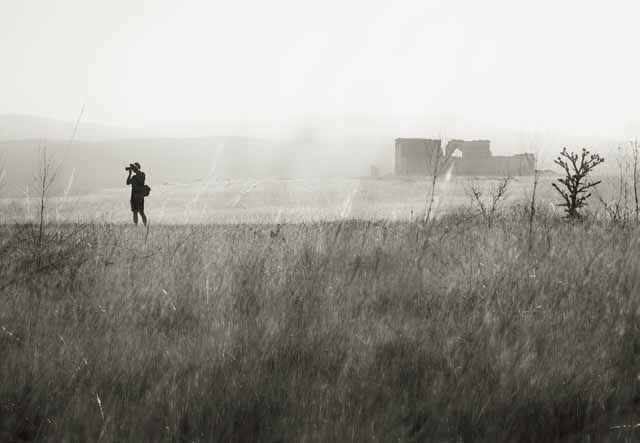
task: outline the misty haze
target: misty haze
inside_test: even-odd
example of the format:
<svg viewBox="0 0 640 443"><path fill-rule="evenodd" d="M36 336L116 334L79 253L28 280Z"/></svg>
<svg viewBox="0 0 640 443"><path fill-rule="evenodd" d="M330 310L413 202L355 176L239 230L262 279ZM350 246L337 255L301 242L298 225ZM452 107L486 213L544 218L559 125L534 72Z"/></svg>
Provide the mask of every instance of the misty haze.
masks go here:
<svg viewBox="0 0 640 443"><path fill-rule="evenodd" d="M118 0L103 2L73 0L3 0L0 9L0 441L238 441L640 441L640 116L640 60L636 55L639 6L631 2L466 0L305 2Z"/></svg>

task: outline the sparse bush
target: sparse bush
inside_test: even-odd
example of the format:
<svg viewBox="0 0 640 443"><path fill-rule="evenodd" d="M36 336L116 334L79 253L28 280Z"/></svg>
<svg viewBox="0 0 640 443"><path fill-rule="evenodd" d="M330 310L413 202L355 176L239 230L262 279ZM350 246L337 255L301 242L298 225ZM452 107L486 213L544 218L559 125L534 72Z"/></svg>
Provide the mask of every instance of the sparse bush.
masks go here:
<svg viewBox="0 0 640 443"><path fill-rule="evenodd" d="M565 211L568 218L578 218L580 215L578 210L587 205L586 201L592 194L587 191L602 182L600 181L590 182L586 180L587 175L593 171L593 169L605 160L598 154L592 154L587 149L583 149L581 153L568 152L565 146L555 161L553 162L562 167L565 173L565 177L557 180L563 185L564 189L553 183L552 185L564 199L564 203L559 204L558 206L565 207Z"/></svg>
<svg viewBox="0 0 640 443"><path fill-rule="evenodd" d="M638 185L638 178L640 162L640 146L637 141L632 141L625 145L619 146L618 172L617 183L613 192L613 199L607 199L596 190L596 194L604 210L605 214L612 223L620 227L625 227L631 219L635 219L636 223L640 222L640 207ZM629 203L633 197L633 204Z"/></svg>
<svg viewBox="0 0 640 443"><path fill-rule="evenodd" d="M489 192L490 193L489 198L486 202L483 196L483 192L480 187L473 184L470 186L470 190L473 200L478 207L483 218L487 222L488 226L492 224L500 205L505 198L507 193L509 183L511 179L510 177L504 177Z"/></svg>
<svg viewBox="0 0 640 443"><path fill-rule="evenodd" d="M618 227L625 227L632 217L633 212L633 208L630 204L630 195L635 192L633 188L635 178L631 175L636 173L632 169L637 169L634 166L635 158L629 156L623 146L618 147L619 155L617 160L618 166L618 174L616 182L612 181L609 187L611 191L606 199L597 187L593 189L603 208L605 217L614 225Z"/></svg>

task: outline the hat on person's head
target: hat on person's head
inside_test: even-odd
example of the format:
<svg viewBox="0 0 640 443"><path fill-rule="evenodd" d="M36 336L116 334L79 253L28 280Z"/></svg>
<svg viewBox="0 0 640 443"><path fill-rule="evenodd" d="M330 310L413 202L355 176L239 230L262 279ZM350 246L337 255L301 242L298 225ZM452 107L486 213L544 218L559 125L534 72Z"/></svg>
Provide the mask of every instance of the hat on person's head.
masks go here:
<svg viewBox="0 0 640 443"><path fill-rule="evenodd" d="M139 169L141 169L141 167L140 163L136 162L132 163Z"/></svg>

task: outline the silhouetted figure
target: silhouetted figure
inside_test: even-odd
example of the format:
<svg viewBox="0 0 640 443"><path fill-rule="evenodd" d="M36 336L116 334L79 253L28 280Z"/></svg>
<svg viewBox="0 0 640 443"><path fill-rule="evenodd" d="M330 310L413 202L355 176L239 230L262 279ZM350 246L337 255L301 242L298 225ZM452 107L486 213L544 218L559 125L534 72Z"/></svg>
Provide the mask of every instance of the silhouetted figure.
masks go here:
<svg viewBox="0 0 640 443"><path fill-rule="evenodd" d="M130 173L125 183L131 186L131 197L130 201L131 205L131 210L133 213L133 220L134 224L138 225L138 213L139 213L145 226L147 225L147 219L144 210L145 186L145 175L141 170L141 166L137 161L125 169Z"/></svg>

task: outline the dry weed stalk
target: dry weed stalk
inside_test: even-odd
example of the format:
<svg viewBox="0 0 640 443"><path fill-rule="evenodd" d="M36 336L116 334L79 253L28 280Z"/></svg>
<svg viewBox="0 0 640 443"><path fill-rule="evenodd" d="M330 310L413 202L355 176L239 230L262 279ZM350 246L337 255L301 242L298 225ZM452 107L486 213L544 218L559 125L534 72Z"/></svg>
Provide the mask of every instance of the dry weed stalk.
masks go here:
<svg viewBox="0 0 640 443"><path fill-rule="evenodd" d="M632 152L633 164L633 175L632 179L634 195L635 207L635 214L636 222L640 222L640 205L638 193L638 169L640 158L640 145L637 139L630 142Z"/></svg>
<svg viewBox="0 0 640 443"><path fill-rule="evenodd" d="M435 199L435 192L437 181L438 176L440 172L439 168L440 166L440 162L442 157L442 153L440 149L436 149L435 161L433 161L433 166L431 186L431 190L427 207L427 211L424 220L424 224L428 223L431 217L433 206Z"/></svg>
<svg viewBox="0 0 640 443"><path fill-rule="evenodd" d="M3 155L0 155L0 192L3 190L5 182L6 175L5 160Z"/></svg>
<svg viewBox="0 0 640 443"><path fill-rule="evenodd" d="M534 169L534 179L531 199L530 204L528 222L529 229L528 230L528 249L530 253L533 249L533 228L536 209L535 200L539 177L539 171L536 164L536 169Z"/></svg>

